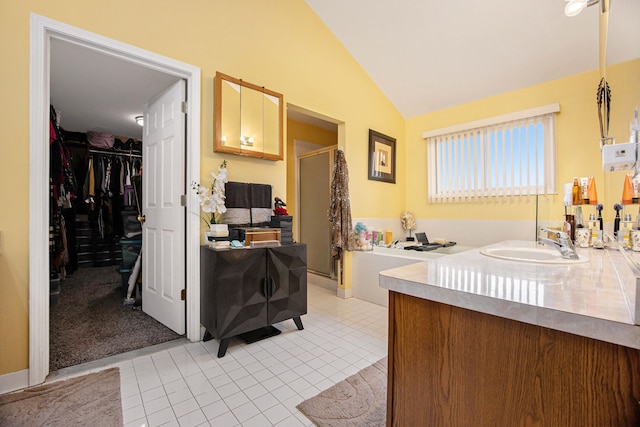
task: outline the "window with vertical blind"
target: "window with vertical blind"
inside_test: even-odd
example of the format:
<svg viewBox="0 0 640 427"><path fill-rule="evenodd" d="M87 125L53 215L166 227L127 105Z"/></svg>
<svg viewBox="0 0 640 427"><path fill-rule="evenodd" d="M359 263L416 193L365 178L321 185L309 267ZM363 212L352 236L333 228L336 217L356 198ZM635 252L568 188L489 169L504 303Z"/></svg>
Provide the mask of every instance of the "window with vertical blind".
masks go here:
<svg viewBox="0 0 640 427"><path fill-rule="evenodd" d="M428 190L428 198L430 202L460 202L479 201L487 198L552 194L557 193L556 174L555 115L560 109L559 103L436 130L424 132L422 136L427 140Z"/></svg>

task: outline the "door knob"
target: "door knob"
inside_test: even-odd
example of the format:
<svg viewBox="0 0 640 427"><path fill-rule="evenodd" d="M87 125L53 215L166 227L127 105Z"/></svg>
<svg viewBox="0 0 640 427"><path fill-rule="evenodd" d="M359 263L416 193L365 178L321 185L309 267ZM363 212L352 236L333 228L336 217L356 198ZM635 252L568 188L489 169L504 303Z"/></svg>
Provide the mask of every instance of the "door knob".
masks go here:
<svg viewBox="0 0 640 427"><path fill-rule="evenodd" d="M141 224L145 222L146 220L146 215L139 215L138 214L137 219Z"/></svg>

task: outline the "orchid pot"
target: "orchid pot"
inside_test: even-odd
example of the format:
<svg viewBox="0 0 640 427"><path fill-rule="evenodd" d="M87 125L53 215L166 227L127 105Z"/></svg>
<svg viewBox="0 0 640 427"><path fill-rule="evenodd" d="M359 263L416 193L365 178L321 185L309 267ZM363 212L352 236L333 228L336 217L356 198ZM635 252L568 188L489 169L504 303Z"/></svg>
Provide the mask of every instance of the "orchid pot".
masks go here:
<svg viewBox="0 0 640 427"><path fill-rule="evenodd" d="M223 231L227 231L228 229L228 224L220 223L214 223L209 225L210 231L217 232Z"/></svg>

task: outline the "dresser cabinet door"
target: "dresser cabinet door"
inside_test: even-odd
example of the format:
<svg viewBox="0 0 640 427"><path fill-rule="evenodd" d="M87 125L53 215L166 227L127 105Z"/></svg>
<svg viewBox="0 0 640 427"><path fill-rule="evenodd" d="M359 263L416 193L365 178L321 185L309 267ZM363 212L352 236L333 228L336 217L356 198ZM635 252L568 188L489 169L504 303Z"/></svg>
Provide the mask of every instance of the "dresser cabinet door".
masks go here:
<svg viewBox="0 0 640 427"><path fill-rule="evenodd" d="M268 313L268 323L273 324L302 315L307 313L307 248L305 244L295 244L267 249L267 284L269 288Z"/></svg>
<svg viewBox="0 0 640 427"><path fill-rule="evenodd" d="M265 293L265 280L266 274L265 249L246 249L217 251L209 248L202 247L203 260L201 270L201 320L206 329L216 338L222 339L267 326L267 299Z"/></svg>

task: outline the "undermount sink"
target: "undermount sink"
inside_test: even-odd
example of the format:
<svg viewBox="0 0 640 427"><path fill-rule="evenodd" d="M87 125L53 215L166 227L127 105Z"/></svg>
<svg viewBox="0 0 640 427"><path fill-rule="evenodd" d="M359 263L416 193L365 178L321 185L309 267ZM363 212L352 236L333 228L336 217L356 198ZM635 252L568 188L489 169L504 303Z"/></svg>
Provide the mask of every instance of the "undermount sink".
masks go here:
<svg viewBox="0 0 640 427"><path fill-rule="evenodd" d="M532 263L555 264L571 264L584 263L589 261L588 256L580 255L578 259L568 259L562 258L558 250L551 248L538 247L533 248L503 247L481 248L480 253L486 256L505 260Z"/></svg>

